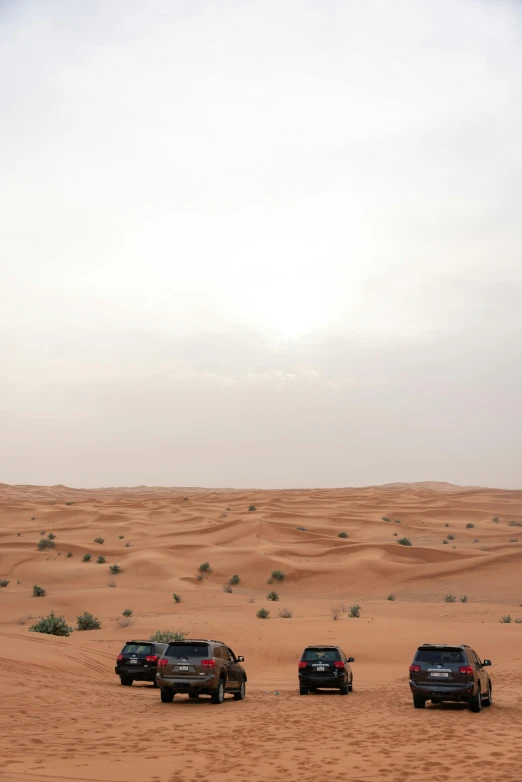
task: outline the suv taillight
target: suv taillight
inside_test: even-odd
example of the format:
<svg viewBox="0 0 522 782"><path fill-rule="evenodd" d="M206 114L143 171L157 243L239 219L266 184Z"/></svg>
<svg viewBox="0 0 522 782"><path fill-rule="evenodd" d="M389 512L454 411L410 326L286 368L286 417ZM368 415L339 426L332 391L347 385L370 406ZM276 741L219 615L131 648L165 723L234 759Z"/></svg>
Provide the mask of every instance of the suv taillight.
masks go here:
<svg viewBox="0 0 522 782"><path fill-rule="evenodd" d="M470 666L464 666L459 668L459 673L467 675L473 675L473 668Z"/></svg>
<svg viewBox="0 0 522 782"><path fill-rule="evenodd" d="M207 668L214 668L215 666L215 660L213 659L205 659L201 661L201 663L202 667Z"/></svg>
<svg viewBox="0 0 522 782"><path fill-rule="evenodd" d="M417 673L420 672L421 668L420 665L411 664L409 668L409 672L413 673Z"/></svg>
<svg viewBox="0 0 522 782"><path fill-rule="evenodd" d="M336 661L334 664L335 667L340 669L344 669L344 662L342 661Z"/></svg>
<svg viewBox="0 0 522 782"><path fill-rule="evenodd" d="M158 661L158 656L156 655L147 655L146 657L146 661L154 663Z"/></svg>
<svg viewBox="0 0 522 782"><path fill-rule="evenodd" d="M300 661L298 664L298 668L301 669L306 668L307 666L307 662L305 661Z"/></svg>
<svg viewBox="0 0 522 782"><path fill-rule="evenodd" d="M119 654L117 657L117 660L120 661L124 659L124 655L123 654Z"/></svg>
<svg viewBox="0 0 522 782"><path fill-rule="evenodd" d="M167 665L168 661L166 658L160 658L158 661L158 667L162 667Z"/></svg>

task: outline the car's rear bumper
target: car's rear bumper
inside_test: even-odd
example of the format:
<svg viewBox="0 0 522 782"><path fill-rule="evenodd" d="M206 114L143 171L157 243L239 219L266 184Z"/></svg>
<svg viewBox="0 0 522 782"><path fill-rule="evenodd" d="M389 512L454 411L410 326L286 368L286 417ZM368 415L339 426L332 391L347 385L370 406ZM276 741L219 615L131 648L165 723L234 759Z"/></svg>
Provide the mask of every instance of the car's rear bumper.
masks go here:
<svg viewBox="0 0 522 782"><path fill-rule="evenodd" d="M333 675L309 676L299 675L299 684L310 689L315 688L339 688L346 685L347 681L346 675L338 676Z"/></svg>
<svg viewBox="0 0 522 782"><path fill-rule="evenodd" d="M410 679L410 688L414 696L421 697L428 699L435 698L442 701L467 701L476 696L476 688L473 682L465 685L459 684L457 685L443 686L439 683L417 683Z"/></svg>
<svg viewBox="0 0 522 782"><path fill-rule="evenodd" d="M156 668L144 669L146 670L128 666L123 667L115 666L115 672L118 676L126 678L132 678L133 680L144 681L150 681L154 682L156 678Z"/></svg>
<svg viewBox="0 0 522 782"><path fill-rule="evenodd" d="M164 689L169 689L175 692L183 692L187 693L194 692L210 691L216 687L218 682L214 682L215 676L212 674L201 676L185 676L181 677L165 676L158 674L156 681L159 686Z"/></svg>

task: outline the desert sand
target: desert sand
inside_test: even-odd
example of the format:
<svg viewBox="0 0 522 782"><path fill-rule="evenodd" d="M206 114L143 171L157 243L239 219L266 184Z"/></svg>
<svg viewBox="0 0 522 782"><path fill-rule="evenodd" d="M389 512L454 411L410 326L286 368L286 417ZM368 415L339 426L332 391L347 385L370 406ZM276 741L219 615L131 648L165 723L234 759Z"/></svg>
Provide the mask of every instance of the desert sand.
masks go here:
<svg viewBox="0 0 522 782"><path fill-rule="evenodd" d="M456 487L445 484L402 484L359 489L279 491L249 491L151 488L79 490L64 487L0 486L0 577L10 581L0 592L0 691L1 695L0 778L4 782L85 781L109 782L180 782L269 779L366 782L370 780L442 782L469 779L482 782L522 779L522 626L513 620L522 617L522 525L522 492ZM114 661L126 639L181 628L191 636L222 639L244 657L249 680L245 702L228 698L222 706L177 696L173 704L161 704L158 691L145 683L123 688L114 672ZM475 715L464 706L444 704L414 711L408 685L408 668L417 645L424 642L468 643L492 662L494 706ZM297 663L305 644L336 643L353 656L354 692L345 698L330 693L298 696ZM102 621L102 629L59 638L29 632L33 620L53 609L74 625L77 615L89 610ZM278 604L266 600L267 580L274 568L285 572ZM44 531L56 534L56 549L39 552L36 547ZM228 595L222 586L235 573L242 582ZM134 610L131 627L118 626L125 608ZM198 582L198 565L208 560L213 571ZM360 604L360 619L348 618L347 607ZM46 597L32 597L33 583L47 589ZM331 606L345 607L338 622L332 619ZM268 621L255 618L260 607L271 610ZM119 563L123 572L111 577L108 564ZM279 618L278 608L291 608L292 619ZM411 539L411 548L397 544L401 535ZM456 595L455 603L444 602L447 592ZM499 618L510 614L513 622L504 625ZM98 554L105 555L106 564L96 564ZM81 561L85 552L93 555L91 562Z"/></svg>

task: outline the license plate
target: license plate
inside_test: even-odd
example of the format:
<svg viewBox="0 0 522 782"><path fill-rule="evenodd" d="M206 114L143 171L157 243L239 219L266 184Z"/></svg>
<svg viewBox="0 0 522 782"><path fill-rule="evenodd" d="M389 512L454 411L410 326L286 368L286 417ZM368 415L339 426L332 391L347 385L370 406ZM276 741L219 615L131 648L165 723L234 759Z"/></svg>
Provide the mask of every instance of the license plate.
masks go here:
<svg viewBox="0 0 522 782"><path fill-rule="evenodd" d="M179 671L187 671L189 670L189 666L179 666Z"/></svg>
<svg viewBox="0 0 522 782"><path fill-rule="evenodd" d="M132 664L138 664L139 661L136 659L131 659L128 661Z"/></svg>
<svg viewBox="0 0 522 782"><path fill-rule="evenodd" d="M430 676L431 675L433 677L448 678L449 676L450 675L446 672L431 672Z"/></svg>
<svg viewBox="0 0 522 782"><path fill-rule="evenodd" d="M323 672L325 671L325 667L323 666L319 666L315 669L319 672Z"/></svg>

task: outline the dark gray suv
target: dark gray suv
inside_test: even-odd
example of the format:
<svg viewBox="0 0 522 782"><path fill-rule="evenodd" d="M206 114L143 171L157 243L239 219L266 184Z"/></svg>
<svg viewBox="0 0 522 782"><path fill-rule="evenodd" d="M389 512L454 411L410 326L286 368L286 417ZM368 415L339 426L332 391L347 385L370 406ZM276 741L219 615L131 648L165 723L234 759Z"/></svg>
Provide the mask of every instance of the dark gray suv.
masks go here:
<svg viewBox="0 0 522 782"><path fill-rule="evenodd" d="M133 640L125 643L123 648L116 661L115 672L120 678L121 684L125 686L131 686L134 681L145 681L152 682L155 687L156 681L157 663L166 648L167 644L150 641L146 641Z"/></svg>
<svg viewBox="0 0 522 782"><path fill-rule="evenodd" d="M473 712L480 712L483 706L490 706L492 702L492 686L487 668L492 665L490 660L481 661L478 655L467 645L423 644L417 650L410 668L410 687L413 697L414 708L424 708L428 699L435 705L444 701L467 702Z"/></svg>
<svg viewBox="0 0 522 782"><path fill-rule="evenodd" d="M233 694L235 700L244 700L247 675L241 663L245 660L242 656L236 657L232 650L222 642L213 640L186 640L170 643L158 662L157 683L161 689L161 701L165 703L172 702L176 693L187 693L191 699L196 699L201 695L209 695L213 703L219 704L223 702L225 693Z"/></svg>

